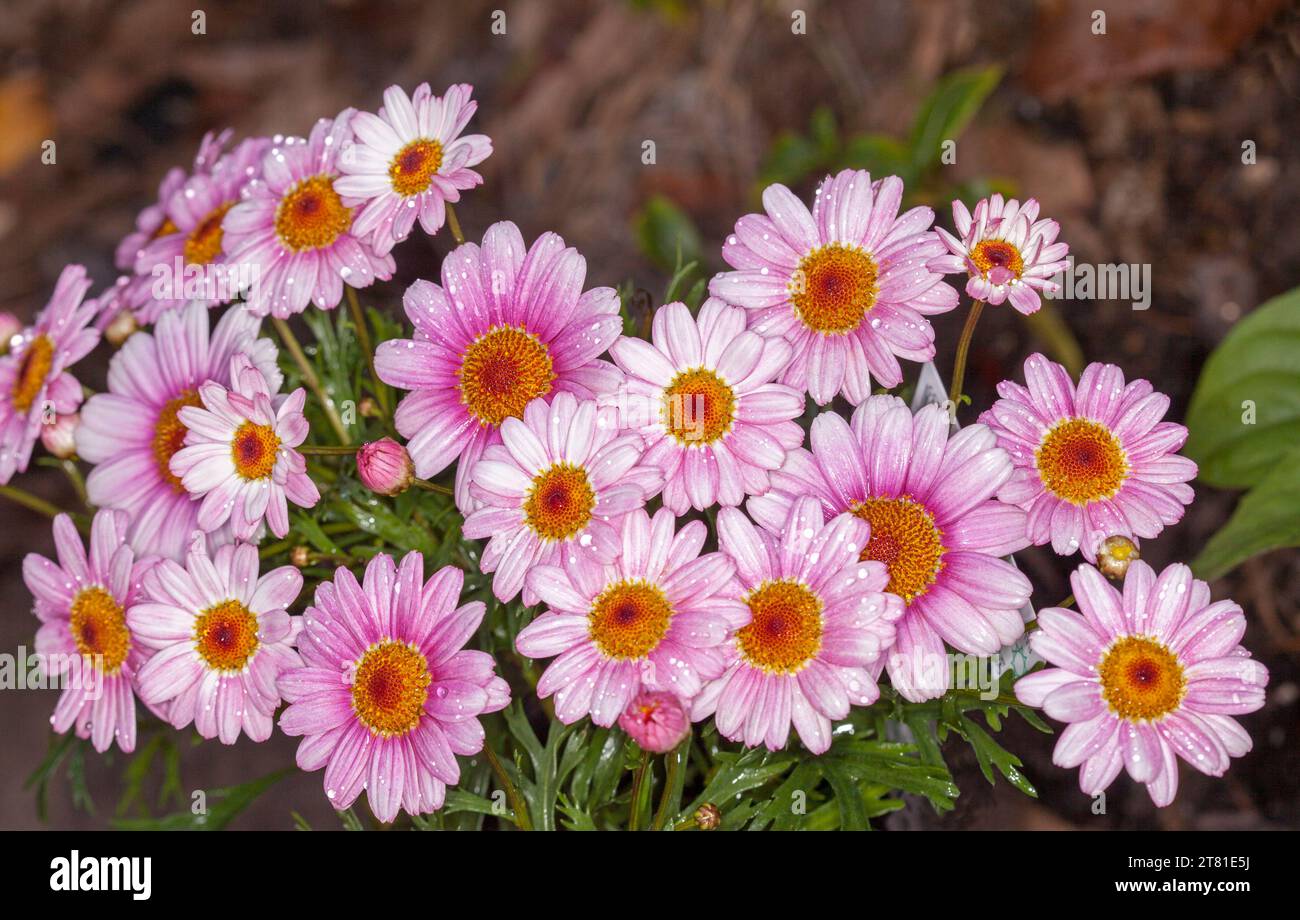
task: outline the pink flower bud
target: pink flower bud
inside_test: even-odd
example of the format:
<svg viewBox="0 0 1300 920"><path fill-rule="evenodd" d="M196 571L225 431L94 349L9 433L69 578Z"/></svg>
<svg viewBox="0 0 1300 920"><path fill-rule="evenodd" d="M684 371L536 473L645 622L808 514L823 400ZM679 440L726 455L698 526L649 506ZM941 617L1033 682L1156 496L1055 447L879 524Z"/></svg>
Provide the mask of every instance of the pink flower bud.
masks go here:
<svg viewBox="0 0 1300 920"><path fill-rule="evenodd" d="M359 476L367 488L381 495L394 496L409 488L415 477L414 466L406 449L390 437L365 444L356 455Z"/></svg>
<svg viewBox="0 0 1300 920"><path fill-rule="evenodd" d="M0 312L0 354L6 354L10 349L11 340L17 335L21 333L24 327L20 320L13 314L9 312Z"/></svg>
<svg viewBox="0 0 1300 920"><path fill-rule="evenodd" d="M75 432L79 422L79 414L71 413L57 416L53 422L41 426L40 437L43 445L48 452L59 459L70 459L76 455Z"/></svg>
<svg viewBox="0 0 1300 920"><path fill-rule="evenodd" d="M690 723L688 716L678 697L669 692L641 691L619 717L618 724L642 749L654 753L665 753L676 747L686 736L689 731Z"/></svg>

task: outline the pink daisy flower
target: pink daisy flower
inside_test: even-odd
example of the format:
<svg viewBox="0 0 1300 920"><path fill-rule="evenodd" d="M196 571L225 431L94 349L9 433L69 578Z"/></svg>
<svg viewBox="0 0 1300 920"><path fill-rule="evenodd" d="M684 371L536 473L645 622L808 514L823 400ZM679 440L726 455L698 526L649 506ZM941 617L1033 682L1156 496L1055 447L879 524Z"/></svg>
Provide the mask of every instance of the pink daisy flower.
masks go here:
<svg viewBox="0 0 1300 920"><path fill-rule="evenodd" d="M973 217L960 200L952 201L957 237L940 227L935 227L949 252L927 262L928 269L946 274L966 272L970 275L965 290L970 297L996 306L1008 300L1017 311L1028 316L1041 308L1040 292L1055 293L1061 286L1050 279L1067 268L1068 244L1056 241L1060 228L1056 220L1038 219L1039 202L1031 197L1022 206L1016 198L1005 202L999 193L982 200L976 206Z"/></svg>
<svg viewBox="0 0 1300 920"><path fill-rule="evenodd" d="M619 428L616 409L578 400L569 392L561 392L549 403L539 399L528 404L521 419L507 418L501 426L502 443L488 447L472 471L470 489L479 506L466 517L461 531L467 539L490 539L481 557L481 571L494 574L493 595L505 603L524 590L524 603L532 607L540 596L531 585L525 587L525 577L532 567L611 562L621 549L619 529L622 515L642 507L662 486L662 472L641 462L643 443L638 433Z"/></svg>
<svg viewBox="0 0 1300 920"><path fill-rule="evenodd" d="M1188 566L1175 563L1157 576L1144 561L1131 564L1120 595L1093 566L1081 565L1071 579L1080 612L1061 608L1041 609L1030 643L1034 651L1054 666L1019 679L1014 692L1024 704L1042 708L1048 716L1069 723L1054 748L1053 763L1065 768L1080 766L1080 787L1086 795L1096 795L1106 789L1124 767L1133 780L1144 784L1157 807L1173 801L1178 787L1177 755L1208 776L1223 776L1232 759L1251 750L1251 738L1232 716L1257 711L1264 703L1268 671L1239 644L1247 624L1241 607L1229 600L1212 603L1207 583L1194 579Z"/></svg>
<svg viewBox="0 0 1300 920"><path fill-rule="evenodd" d="M227 275L228 261L223 251L222 223L228 211L240 201L243 189L260 176L264 156L271 142L265 138L249 138L214 164L210 171L198 172L172 193L165 203L166 221L176 232L164 234L146 243L139 253L134 266L135 274L149 280L148 286L137 286L137 294L127 297L127 302L140 322L152 323L165 311L174 310L195 299L212 306L228 301L240 287L238 277Z"/></svg>
<svg viewBox="0 0 1300 920"><path fill-rule="evenodd" d="M338 163L344 175L334 184L348 206L360 206L353 229L358 236L369 238L377 253L385 254L409 235L417 218L426 233L434 235L445 221L445 202L459 202L460 192L482 184L482 176L472 169L492 154L491 138L480 134L459 136L478 106L471 98L472 85L460 84L450 86L443 97L434 96L428 83L422 83L410 98L398 85L384 91L384 103L377 115L358 111L350 125L358 143L346 145Z"/></svg>
<svg viewBox="0 0 1300 920"><path fill-rule="evenodd" d="M431 478L459 458L456 480L456 501L463 513L470 511L469 473L488 445L500 441L499 429L506 418L520 418L530 401L563 390L587 400L616 391L622 376L612 364L597 359L623 330L617 291L607 287L582 291L586 260L554 233L545 233L527 249L517 226L507 221L490 226L481 245L465 244L448 255L442 263L442 286L417 280L403 298L406 312L415 327L415 340L389 340L376 348L376 372L389 385L414 391L399 404L395 417L396 429L405 437L419 477Z"/></svg>
<svg viewBox="0 0 1300 920"><path fill-rule="evenodd" d="M926 406L914 416L898 397L872 396L854 411L850 425L835 413L823 413L813 423L810 434L811 450L791 451L783 470L772 474L773 490L747 504L755 520L772 533L780 533L792 506L803 496L817 497L827 518L847 512L870 524L869 540L863 543L861 558L880 561L887 567L889 592L905 601L905 614L898 624L897 643L887 659L892 685L907 698L918 701L941 696L950 684L945 642L965 653L990 656L1024 632L1020 610L1032 594L1029 580L1000 558L1027 546L1024 512L992 498L1012 474L1012 461L986 426L974 424L949 438L949 416L940 406Z"/></svg>
<svg viewBox="0 0 1300 920"><path fill-rule="evenodd" d="M122 751L132 752L136 738L136 716L133 680L149 655L130 630L124 613L139 594L141 580L151 562L138 560L126 539L126 516L120 512L102 509L93 517L89 556L69 515L55 517L53 528L58 563L32 552L23 561L23 580L35 598L34 612L41 622L35 644L46 679L58 678L64 688L50 722L56 732L63 733L74 727L78 737L90 739L96 751L105 752L115 740Z"/></svg>
<svg viewBox="0 0 1300 920"><path fill-rule="evenodd" d="M868 706L880 697L872 669L895 640L895 625L905 610L900 598L883 592L889 577L883 564L858 560L870 530L863 520L843 514L826 523L817 500L810 497L796 501L779 537L758 529L736 508L721 508L716 522L720 549L735 562L743 603L749 607L750 622L732 635L723 649L728 661L723 675L705 687L693 702L692 718L698 721L713 714L718 731L729 739L774 750L785 748L792 722L804 746L817 755L827 750L831 742L831 721L846 718L851 705Z"/></svg>
<svg viewBox="0 0 1300 920"><path fill-rule="evenodd" d="M788 364L792 348L783 338L766 338L746 329L745 311L709 297L700 309L698 321L683 303L667 304L655 312L651 341L623 336L610 347L612 357L627 376L625 423L639 428L648 448L643 463L661 468L665 476L663 503L677 515L718 504L738 506L747 494L760 494L768 488L768 471L780 467L786 451L802 444L803 430L794 420L804 413L803 394L790 387L771 382Z"/></svg>
<svg viewBox="0 0 1300 920"><path fill-rule="evenodd" d="M390 278L396 266L391 256L378 254L353 231L354 215L335 188L340 148L351 138L352 109L347 109L334 119L319 119L308 139L275 137L262 162L262 178L249 183L243 193L243 200L228 211L221 224L226 262L253 276L245 300L255 315L284 318L303 311L311 303L322 309L332 309L342 300L344 283L359 289Z"/></svg>
<svg viewBox="0 0 1300 920"><path fill-rule="evenodd" d="M297 645L305 666L282 673L277 687L290 704L280 716L280 727L289 736L304 736L297 753L298 767L309 772L325 767L324 788L334 808L344 810L366 789L371 810L381 821L391 822L401 808L412 815L432 812L442 806L447 788L460 780L456 755L471 756L482 751L485 735L478 716L505 708L511 698L507 683L495 675L493 658L485 652L463 649L485 615L485 604L477 601L457 607L464 576L460 570L447 565L422 584L423 558L411 551L396 568L390 556L378 554L366 566L363 586L346 567L316 589L315 604L306 609Z"/></svg>
<svg viewBox="0 0 1300 920"><path fill-rule="evenodd" d="M752 214L740 218L721 255L735 270L717 275L710 284L711 294L750 310L750 327L764 335L784 336L793 345L793 357L780 382L808 392L818 404L825 404L841 393L855 405L870 395L872 376L884 387L895 387L903 379L898 357L924 363L934 357L934 332L925 316L950 311L959 303L956 290L942 282L942 275L926 268L927 261L943 252L943 245L930 229L934 216L930 207L916 207L898 216L904 185L896 176L873 182L866 171L845 170L820 185L812 213L782 184L771 185L762 193L766 215Z"/></svg>
<svg viewBox="0 0 1300 920"><path fill-rule="evenodd" d="M173 195L183 187L188 175L179 167L172 167L160 182L156 201L145 208L137 216L135 230L122 239L116 250L115 263L117 268L124 271L132 271L143 250L152 242L163 237L178 234L178 229L169 221L167 206ZM210 171L220 158L223 149L233 134L232 129L227 129L218 134L210 132L204 135L194 160L191 175L203 175Z"/></svg>
<svg viewBox="0 0 1300 920"><path fill-rule="evenodd" d="M86 481L90 503L125 511L130 519L128 538L137 551L182 560L198 522L199 506L170 467L173 456L183 448L188 431L179 414L182 407L200 407L199 388L209 380L220 386L229 386L231 359L236 354L246 355L275 391L282 384L272 341L258 337L259 321L241 306L230 308L211 330L209 313L201 303L161 315L153 331L134 333L110 361L106 392L93 395L84 406L76 436L78 455L95 465ZM210 548L233 539L227 527L209 535Z"/></svg>
<svg viewBox="0 0 1300 920"><path fill-rule="evenodd" d="M303 414L305 391L302 387L287 396L272 396L266 377L240 352L230 360L231 388L209 380L198 388L202 407L186 405L179 409L179 421L186 427L185 446L173 456L169 468L191 495L202 499L197 516L198 527L208 533L230 521L235 537L242 540L253 538L264 518L274 536L283 537L289 530L287 500L305 509L314 506L321 496L306 471L305 459L295 448L305 440L309 426Z"/></svg>
<svg viewBox="0 0 1300 920"><path fill-rule="evenodd" d="M255 742L265 741L272 733L274 714L281 700L275 681L283 671L303 664L291 645L300 623L285 611L302 589L302 574L292 566L283 566L258 577L259 558L256 545L245 543L223 545L209 558L201 541L195 541L184 567L169 559L162 560L145 575L142 594L127 608L126 623L136 641L155 652L137 673L137 690L142 700L153 705L166 705L169 722L178 729L193 723L201 736L232 745L242 732Z"/></svg>
<svg viewBox="0 0 1300 920"><path fill-rule="evenodd" d="M555 716L567 725L589 714L596 725L611 726L643 689L669 691L683 698L695 697L704 681L717 677L722 671L721 645L733 630L748 621L748 612L735 598L731 583L735 565L721 553L700 554L708 533L702 521L690 522L675 534L675 516L667 509L658 510L653 520L640 508L623 517L620 546L615 561L603 565L586 558L566 567L539 565L528 570L527 584L550 608L518 633L515 648L529 658L556 658L539 680L536 691L542 699L555 695Z"/></svg>
<svg viewBox="0 0 1300 920"><path fill-rule="evenodd" d="M92 350L99 339L99 333L88 325L94 317L95 305L81 303L90 285L82 265L70 265L63 269L50 300L33 325L10 341L8 353L0 357L0 484L6 484L15 473L25 471L43 423L54 423L56 416L76 412L83 398L81 385L68 369Z"/></svg>
<svg viewBox="0 0 1300 920"><path fill-rule="evenodd" d="M643 750L653 753L666 753L672 750L685 739L690 730L690 718L679 697L671 692L642 690L628 705L618 720L619 727L631 737Z"/></svg>
<svg viewBox="0 0 1300 920"><path fill-rule="evenodd" d="M1182 425L1160 421L1169 408L1169 397L1154 392L1150 383L1142 378L1126 385L1122 371L1114 365L1095 363L1086 367L1076 388L1065 368L1036 353L1024 362L1026 387L1007 380L998 384L999 399L980 419L991 428L1014 462L1015 472L999 492L999 499L1027 510L1029 537L1036 545L1051 543L1057 554L1070 555L1079 550L1093 563L1099 546L1108 537L1152 538L1181 519L1194 494L1188 483L1197 473L1196 463L1176 453L1189 435Z"/></svg>

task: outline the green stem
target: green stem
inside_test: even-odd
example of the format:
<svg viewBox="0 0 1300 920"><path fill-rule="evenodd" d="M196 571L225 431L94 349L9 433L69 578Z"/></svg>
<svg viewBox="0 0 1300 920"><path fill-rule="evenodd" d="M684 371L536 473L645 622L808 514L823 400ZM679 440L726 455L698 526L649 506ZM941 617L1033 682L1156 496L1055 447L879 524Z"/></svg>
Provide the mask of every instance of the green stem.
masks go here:
<svg viewBox="0 0 1300 920"><path fill-rule="evenodd" d="M641 810L643 793L647 776L649 772L651 757L650 752L643 750L639 764L634 776L630 800L629 830L634 831L641 829Z"/></svg>
<svg viewBox="0 0 1300 920"><path fill-rule="evenodd" d="M53 504L16 486L4 485L0 487L0 496L6 497L14 502L37 512L53 518L65 512Z"/></svg>
<svg viewBox="0 0 1300 920"><path fill-rule="evenodd" d="M423 490L448 495L454 495L454 490L442 485L419 479L413 479L411 484L414 486Z"/></svg>
<svg viewBox="0 0 1300 920"><path fill-rule="evenodd" d="M366 320L355 290L350 286L345 286L349 307L360 345L365 354L372 382L372 389L376 396L385 419L389 413L387 402L387 389L378 378L374 358L374 351Z"/></svg>
<svg viewBox="0 0 1300 920"><path fill-rule="evenodd" d="M278 317L272 317L272 322L285 346L289 351L302 374L304 382L320 402L330 424L342 444L347 445L350 439L333 403L324 391L320 380L312 367L296 337L286 322Z"/></svg>
<svg viewBox="0 0 1300 920"><path fill-rule="evenodd" d="M975 328L984 307L984 302L980 300L975 300L970 310L959 340L950 387L950 400L953 406L954 414L963 393L963 387L968 355Z"/></svg>
<svg viewBox="0 0 1300 920"><path fill-rule="evenodd" d="M507 774L492 748L490 743L485 739L483 750L498 781L506 793L508 800L515 815L515 823L522 830L529 831L533 830L525 801L517 788Z"/></svg>
<svg viewBox="0 0 1300 920"><path fill-rule="evenodd" d="M446 203L445 209L448 227L455 241L459 245L463 245L466 241L454 209L450 203Z"/></svg>
<svg viewBox="0 0 1300 920"><path fill-rule="evenodd" d="M357 453L357 449L353 446L319 445L313 445L303 444L295 449L305 456L326 456L353 455Z"/></svg>
<svg viewBox="0 0 1300 920"><path fill-rule="evenodd" d="M670 801L677 778L683 764L689 755L689 739L676 749L665 755L666 774L664 787L658 808L655 815L652 826L653 830L658 831L662 830L668 822Z"/></svg>
<svg viewBox="0 0 1300 920"><path fill-rule="evenodd" d="M89 502L84 479L75 461L71 459L66 459L61 461L60 465L77 494L78 498L85 507L91 507Z"/></svg>

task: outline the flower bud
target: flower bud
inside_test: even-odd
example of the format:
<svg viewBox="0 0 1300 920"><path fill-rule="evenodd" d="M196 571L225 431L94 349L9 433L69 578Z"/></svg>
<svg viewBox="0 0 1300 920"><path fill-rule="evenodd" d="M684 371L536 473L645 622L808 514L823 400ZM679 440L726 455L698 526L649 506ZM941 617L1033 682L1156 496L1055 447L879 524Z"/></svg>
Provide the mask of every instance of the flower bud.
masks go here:
<svg viewBox="0 0 1300 920"><path fill-rule="evenodd" d="M377 403L371 396L364 396L357 404L358 413L363 417L370 418L375 418L379 417L379 412Z"/></svg>
<svg viewBox="0 0 1300 920"><path fill-rule="evenodd" d="M415 477L414 466L406 449L391 438L384 438L364 445L356 454L358 473L364 485L377 494L395 496L409 488Z"/></svg>
<svg viewBox="0 0 1300 920"><path fill-rule="evenodd" d="M20 320L11 312L0 312L0 354L7 354L10 349L10 345L13 338L21 333L24 327Z"/></svg>
<svg viewBox="0 0 1300 920"><path fill-rule="evenodd" d="M1098 568L1107 577L1118 581L1123 580L1131 563L1141 558L1136 542L1124 535L1114 535L1103 541L1098 551Z"/></svg>
<svg viewBox="0 0 1300 920"><path fill-rule="evenodd" d="M43 445L48 452L59 459L72 459L76 454L75 432L79 422L79 413L57 415L53 422L41 426L40 437Z"/></svg>
<svg viewBox="0 0 1300 920"><path fill-rule="evenodd" d="M644 750L652 753L663 754L673 749L688 735L690 724L689 718L677 696L668 692L641 691L629 704L618 720L619 726Z"/></svg>
<svg viewBox="0 0 1300 920"><path fill-rule="evenodd" d="M721 814L717 806L711 803L705 803L698 808L693 815L695 823L698 829L706 831L718 829L721 822Z"/></svg>
<svg viewBox="0 0 1300 920"><path fill-rule="evenodd" d="M294 545L290 551L290 561L292 565L298 568L304 568L311 564L311 550L305 545Z"/></svg>
<svg viewBox="0 0 1300 920"><path fill-rule="evenodd" d="M140 327L133 313L129 310L124 309L115 316L104 330L104 338L115 347L121 347L131 335L138 331Z"/></svg>

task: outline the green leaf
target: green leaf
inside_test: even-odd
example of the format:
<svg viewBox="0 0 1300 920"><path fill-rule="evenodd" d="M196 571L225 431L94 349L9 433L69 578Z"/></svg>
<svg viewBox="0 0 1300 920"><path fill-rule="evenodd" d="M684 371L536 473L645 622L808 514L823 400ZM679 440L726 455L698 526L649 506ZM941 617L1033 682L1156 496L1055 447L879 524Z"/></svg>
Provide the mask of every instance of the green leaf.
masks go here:
<svg viewBox="0 0 1300 920"><path fill-rule="evenodd" d="M960 718L960 730L975 752L981 771L990 784L994 783L993 767L996 766L1003 776L1019 790L1032 797L1037 797L1037 791L1020 770L1023 765L1020 759L1003 748L982 728L967 715L962 714Z"/></svg>
<svg viewBox="0 0 1300 920"><path fill-rule="evenodd" d="M118 830L222 830L257 798L268 789L293 771L288 769L283 769L241 785L208 792L209 806L206 813L195 814L188 809L157 818L115 818L111 823Z"/></svg>
<svg viewBox="0 0 1300 920"><path fill-rule="evenodd" d="M840 827L844 830L867 830L869 826L862 795L856 784L854 777L843 763L833 758L828 758L821 766L821 771L832 788L840 814Z"/></svg>
<svg viewBox="0 0 1300 920"><path fill-rule="evenodd" d="M1208 542L1192 564L1197 576L1208 581L1219 578L1250 557L1279 548L1300 546L1300 466L1300 448L1278 461L1272 471L1242 498L1230 519Z"/></svg>
<svg viewBox="0 0 1300 920"><path fill-rule="evenodd" d="M940 80L922 105L915 119L909 142L914 175L920 175L938 161L943 141L957 139L987 98L1000 82L1003 70L999 65L987 67L957 70L947 75Z"/></svg>
<svg viewBox="0 0 1300 920"><path fill-rule="evenodd" d="M699 261L702 250L701 237L691 218L671 200L661 195L656 195L650 198L634 218L633 225L639 248L654 265L664 271L672 271L680 264Z"/></svg>
<svg viewBox="0 0 1300 920"><path fill-rule="evenodd" d="M1190 433L1184 452L1198 463L1200 480L1219 487L1250 487L1272 476L1283 457L1300 445L1300 362L1295 358L1300 349L1300 287L1263 304L1235 325L1206 363L1195 390L1187 416Z"/></svg>
<svg viewBox="0 0 1300 920"><path fill-rule="evenodd" d="M863 134L852 137L846 144L840 164L845 168L869 170L875 177L898 174L906 183L910 182L911 168L907 148L895 138L882 134Z"/></svg>

